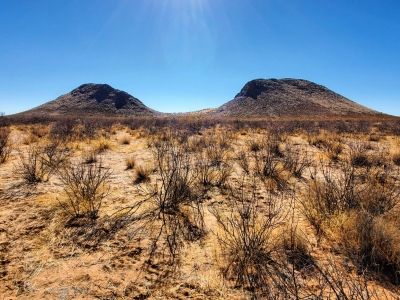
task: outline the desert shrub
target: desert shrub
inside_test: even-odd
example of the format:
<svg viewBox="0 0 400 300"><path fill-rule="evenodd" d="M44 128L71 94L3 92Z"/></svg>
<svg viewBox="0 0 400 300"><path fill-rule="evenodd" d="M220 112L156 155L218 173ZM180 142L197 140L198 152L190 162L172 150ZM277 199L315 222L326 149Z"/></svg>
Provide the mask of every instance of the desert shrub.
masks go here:
<svg viewBox="0 0 400 300"><path fill-rule="evenodd" d="M308 154L306 150L301 148L295 149L292 144L287 144L283 164L284 164L284 168L288 170L292 175L298 178L301 178L303 174L306 170L310 168L313 163L313 159L309 158Z"/></svg>
<svg viewBox="0 0 400 300"><path fill-rule="evenodd" d="M25 145L31 145L39 142L39 138L35 135L31 133L28 133L28 135L26 135L23 139L22 143Z"/></svg>
<svg viewBox="0 0 400 300"><path fill-rule="evenodd" d="M236 160L238 164L245 173L248 174L250 173L250 163L248 155L247 157L247 152L242 150L241 152L240 150L236 157Z"/></svg>
<svg viewBox="0 0 400 300"><path fill-rule="evenodd" d="M256 152L260 151L262 149L263 145L261 141L258 141L254 139L252 139L247 142L247 147L249 151Z"/></svg>
<svg viewBox="0 0 400 300"><path fill-rule="evenodd" d="M395 165L400 166L400 152L397 152L392 155L392 160Z"/></svg>
<svg viewBox="0 0 400 300"><path fill-rule="evenodd" d="M153 172L153 168L150 165L146 164L140 164L142 165L137 165L135 169L135 177L134 182L137 183L146 182L150 180L150 176Z"/></svg>
<svg viewBox="0 0 400 300"><path fill-rule="evenodd" d="M305 234L298 229L296 225L294 227L292 223L291 226L284 227L281 238L281 241L285 250L288 261L295 269L299 271L304 270L307 268L311 268L315 262L312 256L311 256L309 247L310 243L307 238Z"/></svg>
<svg viewBox="0 0 400 300"><path fill-rule="evenodd" d="M350 167L344 169L343 173L335 174L321 163L320 168L323 174L323 178L319 179L317 175L317 170L315 167L307 192L303 196L303 200L301 201L303 213L310 223L314 226L318 233L322 233L324 229L324 225L329 221L331 217L336 215L341 212L360 206L359 193L359 185L357 185L357 177L355 173L355 169Z"/></svg>
<svg viewBox="0 0 400 300"><path fill-rule="evenodd" d="M29 146L26 152L27 152L25 156L21 151L19 154L19 161L16 165L14 169L15 173L22 177L27 183L35 184L40 182L47 181L52 173L55 171L53 165L47 163L43 158L43 148L38 146Z"/></svg>
<svg viewBox="0 0 400 300"><path fill-rule="evenodd" d="M301 202L303 206L302 212L315 228L318 234L324 234L328 237L340 243L342 251L349 256L360 270L366 269L380 272L384 270L383 274L389 274L390 277L395 278L400 266L397 260L398 255L397 250L400 246L400 234L397 223L391 221L389 217L394 215L400 199L400 191L396 179L389 176L383 169L370 169L366 172L358 172L359 167L351 165L344 165L340 171L333 171L321 165L322 178L318 178L316 172L312 177L307 195ZM385 228L382 224L386 224Z"/></svg>
<svg viewBox="0 0 400 300"><path fill-rule="evenodd" d="M4 112L0 112L0 128L4 127L8 127L11 123L9 118L5 116L5 113Z"/></svg>
<svg viewBox="0 0 400 300"><path fill-rule="evenodd" d="M111 143L109 139L105 137L100 137L97 141L95 147L97 153L101 153L106 151L107 150L111 149Z"/></svg>
<svg viewBox="0 0 400 300"><path fill-rule="evenodd" d="M217 135L217 139L218 143L221 148L226 149L230 148L233 140L234 140L235 136L232 131L228 128L223 128L219 134Z"/></svg>
<svg viewBox="0 0 400 300"><path fill-rule="evenodd" d="M97 122L95 122L91 119L87 119L85 118L81 120L81 124L83 127L82 131L81 132L82 136L88 138L88 139L92 139L95 138L96 134L96 129L97 131L98 126Z"/></svg>
<svg viewBox="0 0 400 300"><path fill-rule="evenodd" d="M132 169L134 168L136 164L136 160L135 160L134 156L130 155L132 156L130 156L125 159L125 163L126 167L127 170Z"/></svg>
<svg viewBox="0 0 400 300"><path fill-rule="evenodd" d="M5 127L0 127L0 164L4 163L8 158L11 152L11 147L9 135L10 135L10 131L9 128Z"/></svg>
<svg viewBox="0 0 400 300"><path fill-rule="evenodd" d="M119 142L123 145L129 145L130 143L131 137L128 135L124 135L120 140Z"/></svg>
<svg viewBox="0 0 400 300"><path fill-rule="evenodd" d="M254 297L275 292L279 283L284 276L285 272L284 268L280 263L281 249L279 246L279 237L275 234L277 229L281 226L285 218L283 211L281 199L270 194L269 204L265 211L261 211L256 193L256 182L251 182L250 187L246 187L246 180L243 180L230 187L230 200L227 208L227 212L225 213L215 207L211 207L210 211L215 217L219 226L219 231L216 233L221 250L222 268L222 274L229 281L233 280L237 286L246 288L253 292Z"/></svg>
<svg viewBox="0 0 400 300"><path fill-rule="evenodd" d="M70 214L73 218L77 218L85 216L91 219L96 219L104 199L109 193L110 189L110 180L111 172L110 168L104 166L102 159L100 157L97 161L91 164L86 164L83 159L81 159L73 163L68 164L61 168L58 173L60 179L63 184L64 198L59 200L60 204L66 212Z"/></svg>
<svg viewBox="0 0 400 300"><path fill-rule="evenodd" d="M355 167L370 167L372 164L370 158L370 157L367 152L367 145L364 143L356 143L351 145L350 146L350 164Z"/></svg>
<svg viewBox="0 0 400 300"><path fill-rule="evenodd" d="M203 155L197 157L196 162L195 168L196 176L201 184L206 188L214 186L218 186L219 187L225 184L231 174L232 170L230 166L226 163L222 163L216 164L212 162L214 161L210 161Z"/></svg>
<svg viewBox="0 0 400 300"><path fill-rule="evenodd" d="M206 137L201 137L193 136L189 138L186 145L186 149L191 152L197 153L201 152L208 147L209 143L208 139L204 138Z"/></svg>
<svg viewBox="0 0 400 300"><path fill-rule="evenodd" d="M61 141L56 140L48 144L41 147L41 152L40 156L42 163L49 167L50 173L51 174L68 162L69 159L72 154L71 148L65 146Z"/></svg>
<svg viewBox="0 0 400 300"><path fill-rule="evenodd" d="M339 161L339 156L343 151L344 148L341 142L339 141L332 141L332 142L327 145L329 145L326 150L327 156L329 159L335 162Z"/></svg>
<svg viewBox="0 0 400 300"><path fill-rule="evenodd" d="M400 239L399 224L398 219L394 221L387 217L382 215L377 217L364 210L358 211L350 211L345 215L338 231L338 235L343 245L344 252L350 257L359 269L367 269L375 271L379 274L384 276L388 276L391 281L397 284L399 283L398 276L398 272L400 269Z"/></svg>
<svg viewBox="0 0 400 300"><path fill-rule="evenodd" d="M383 292L379 293L368 286L369 277L366 272L360 272L360 275L356 276L349 274L348 266L343 266L336 261L331 257L326 257L322 263L313 263L313 267L315 270L315 274L314 279L318 286L318 289L312 288L308 288L304 296L305 299L346 299L350 300L391 299Z"/></svg>
<svg viewBox="0 0 400 300"><path fill-rule="evenodd" d="M31 126L31 133L39 138L42 138L48 135L50 131L48 126L39 124L36 124Z"/></svg>
<svg viewBox="0 0 400 300"><path fill-rule="evenodd" d="M266 140L262 150L253 153L255 174L264 182L269 190L279 189L281 190L287 187L287 183L284 166L280 158L284 156L280 153L279 144L274 140ZM276 150L278 146L279 151Z"/></svg>
<svg viewBox="0 0 400 300"><path fill-rule="evenodd" d="M76 124L75 120L71 118L67 118L65 119L61 119L52 125L49 135L51 140L56 140L63 141L66 143L73 141L75 137L74 136L74 128Z"/></svg>
<svg viewBox="0 0 400 300"><path fill-rule="evenodd" d="M228 154L227 149L221 147L221 146L216 143L210 142L205 150L206 157L209 161L211 165L215 166L219 166L224 163L228 160Z"/></svg>
<svg viewBox="0 0 400 300"><path fill-rule="evenodd" d="M151 257L160 248L164 253L168 255L170 263L175 262L178 257L179 252L185 241L192 241L201 238L204 234L204 222L202 205L203 191L198 185L197 175L191 164L191 159L189 154L184 148L168 141L160 142L153 150L155 165L157 173L154 183L148 181L142 184L142 189L148 197L144 200L136 205L143 208L144 212L138 217L151 228L152 249L150 255ZM161 245L166 245L165 249Z"/></svg>
<svg viewBox="0 0 400 300"><path fill-rule="evenodd" d="M98 159L98 152L96 150L90 149L92 150L87 150L82 153L82 159L84 163L89 164L96 163Z"/></svg>

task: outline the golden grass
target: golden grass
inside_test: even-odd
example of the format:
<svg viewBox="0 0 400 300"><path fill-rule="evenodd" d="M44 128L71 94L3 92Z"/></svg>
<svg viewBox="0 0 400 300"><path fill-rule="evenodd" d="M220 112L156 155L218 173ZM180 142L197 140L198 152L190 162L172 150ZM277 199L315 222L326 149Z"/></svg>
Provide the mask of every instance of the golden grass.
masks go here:
<svg viewBox="0 0 400 300"><path fill-rule="evenodd" d="M130 156L125 159L125 163L126 167L127 170L132 169L134 168L136 164L136 160L135 160L134 156L130 155L132 156Z"/></svg>
<svg viewBox="0 0 400 300"><path fill-rule="evenodd" d="M71 161L79 159L79 152L88 153L87 160L96 160L99 154L116 171L110 178L111 194L106 198L91 226L82 222L70 222L70 215L60 208L61 192L65 185L56 174L48 182L37 184L36 188L14 187L9 183L20 179L11 172L14 163L0 165L0 200L4 206L0 221L7 222L9 238L26 248L8 248L0 254L9 273L19 274L21 283L13 285L9 276L4 279L11 289L5 291L7 297L19 293L20 297L39 298L47 291L51 291L49 298L68 288L78 296L87 297L146 298L249 299L262 296L251 290L264 288L238 280L233 271L226 272L228 264L242 254L238 249L227 255L227 248L219 240L230 236L233 231L224 229L229 222L237 222L241 213L245 224L250 218L240 210L232 211L233 205L250 204L257 199L254 209L259 215L248 229L257 232L262 226L262 221L273 215L269 210L278 204L272 201L271 195L282 195L282 223L271 231L260 253L270 259L262 267L277 262L283 267L286 282L277 289L267 280L271 292L282 298L295 278L299 280L299 297L323 289L322 294L327 295L342 282L346 287L347 297L352 290L352 284L362 277L354 271L360 260L371 275L368 287L375 291L378 284L372 278L378 278L393 290L397 289L386 276L391 275L383 266L400 269L400 242L398 208L381 202L390 196L391 186L399 186L396 163L400 156L396 150L400 142L394 135L386 137L376 132L368 134L339 134L325 129L324 134L304 131L276 133L276 142L268 147L276 164L272 176L257 165L256 154L260 162L266 153L262 138L272 130L240 128L224 125L209 129L203 128L187 137L162 134L168 130L131 129L123 124L104 131L98 139L69 142L69 147L80 151L71 154ZM165 220L171 222L167 230L161 234L154 255L150 256L156 234L161 232L162 220L156 215L150 220L156 195L164 192L160 186L156 190L153 185L160 184L160 169L155 170L154 147L169 142L190 157L180 171L189 168L194 180L195 195L202 193L201 203L204 220L204 236L196 240L182 238L173 265L168 265L168 244L174 236L174 224L182 225L191 209L165 210ZM355 166L354 194L361 197L359 204L353 207L328 210L316 195L327 183L323 172L330 172L333 182L345 182L341 175L349 166L352 145L361 141L373 145L365 151L370 166ZM232 187L245 175L257 181L254 198L236 202L232 200L239 192ZM308 166L300 177L295 177L287 159L305 155L319 162ZM213 182L207 187L199 183L201 163L209 169L207 176L213 178L226 167L229 172L221 186ZM256 278L258 269L256 260L246 271L250 278ZM222 217L220 226L211 211L214 207ZM184 180L179 178L174 188L185 190ZM144 199L149 199L137 211L133 208ZM12 134L17 137L25 135L13 127ZM78 273L71 278L66 273L73 268ZM26 132L32 132L30 126L20 126ZM40 145L44 145L46 140L38 137ZM0 226L0 239L6 236ZM370 142L371 137L379 136L379 140ZM28 148L22 145L20 151L25 153ZM245 190L243 195L250 196L251 190ZM14 201L2 201L3 195ZM248 173L241 165L246 161ZM129 140L129 147L123 140L126 136ZM248 188L253 180L245 180ZM15 150L10 159L18 157ZM327 283L326 278L331 280L332 287ZM180 223L172 222L179 217ZM382 156L388 158L383 164ZM130 168L134 172L123 172ZM265 252L272 249L275 254ZM18 264L16 257L23 263Z"/></svg>

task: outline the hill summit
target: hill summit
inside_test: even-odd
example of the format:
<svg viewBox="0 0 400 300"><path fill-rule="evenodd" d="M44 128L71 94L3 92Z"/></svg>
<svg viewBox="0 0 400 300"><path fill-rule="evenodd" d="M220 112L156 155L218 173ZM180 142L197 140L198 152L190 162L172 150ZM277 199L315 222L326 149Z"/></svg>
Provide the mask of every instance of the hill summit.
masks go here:
<svg viewBox="0 0 400 300"><path fill-rule="evenodd" d="M62 115L74 115L97 116L149 116L159 114L155 110L151 109L146 106L139 100L126 92L118 90L106 84L96 84L91 83L87 84L84 84L73 90L69 93L61 96L54 100L32 109L25 112L31 114Z"/></svg>
<svg viewBox="0 0 400 300"><path fill-rule="evenodd" d="M374 115L379 113L356 103L332 91L325 87L306 80L284 78L286 79L259 79L253 80L245 84L241 91L236 95L234 99L214 110L213 114L217 116L222 116L244 118L275 117L312 117L317 116L321 117L342 116Z"/></svg>

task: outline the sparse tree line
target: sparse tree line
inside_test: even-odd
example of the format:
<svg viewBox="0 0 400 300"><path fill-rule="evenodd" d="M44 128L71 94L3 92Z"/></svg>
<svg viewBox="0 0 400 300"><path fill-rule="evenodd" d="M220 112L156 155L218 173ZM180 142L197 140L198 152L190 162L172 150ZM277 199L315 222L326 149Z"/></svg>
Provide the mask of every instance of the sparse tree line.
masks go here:
<svg viewBox="0 0 400 300"><path fill-rule="evenodd" d="M163 260L173 268L179 268L181 250L186 243L199 242L212 235L218 243L218 258L222 277L229 286L242 289L253 299L379 299L390 296L374 291L368 284L369 280L390 281L396 287L399 283L400 258L399 180L400 152L392 151L378 142L386 135L400 136L400 121L293 121L281 122L185 119L166 119L117 120L113 119L77 120L69 118L48 121L11 118L0 122L0 164L5 163L14 149L16 153L15 173L28 184L39 184L55 176L62 184L63 192L59 199L59 207L67 216L65 226L76 228L70 237L74 242L94 246L120 231L126 230L131 237L140 237L149 242L148 261ZM117 122L119 126L136 131L139 137L146 138L153 157L153 164L139 164L132 155L126 158L126 170L131 173L130 183L136 187L139 195L126 205L108 215L102 213L102 202L110 195L113 171L103 154L111 148L109 141ZM332 255L317 259L313 253L314 246L298 224L297 212L313 227L318 243L326 242L351 261L354 271ZM12 143L10 124L24 126L31 123L23 148ZM95 146L76 155L75 143L95 139ZM211 215L217 226L210 228L204 219L207 214ZM293 142L292 135L300 136L305 143ZM130 136L120 139L120 144L130 144ZM209 202L216 195L224 201Z"/></svg>

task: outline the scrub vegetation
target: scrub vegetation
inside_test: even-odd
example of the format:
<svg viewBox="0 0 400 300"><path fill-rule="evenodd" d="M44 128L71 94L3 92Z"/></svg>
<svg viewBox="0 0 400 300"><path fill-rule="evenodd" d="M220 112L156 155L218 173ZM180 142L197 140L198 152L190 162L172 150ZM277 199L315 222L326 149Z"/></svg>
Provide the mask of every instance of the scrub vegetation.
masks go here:
<svg viewBox="0 0 400 300"><path fill-rule="evenodd" d="M384 120L377 119L253 120L219 119L195 117L89 118L9 117L1 116L0 128L0 293L7 298L54 299L100 298L105 299L392 299L399 297L400 277L400 121L396 119Z"/></svg>

